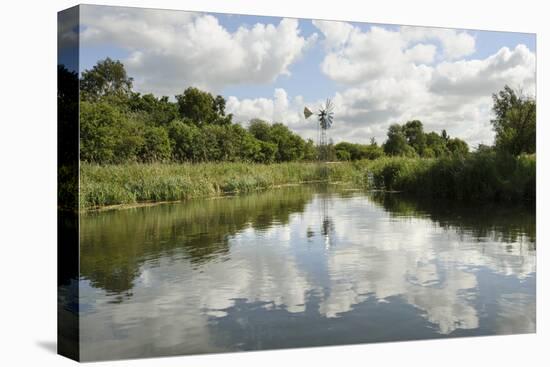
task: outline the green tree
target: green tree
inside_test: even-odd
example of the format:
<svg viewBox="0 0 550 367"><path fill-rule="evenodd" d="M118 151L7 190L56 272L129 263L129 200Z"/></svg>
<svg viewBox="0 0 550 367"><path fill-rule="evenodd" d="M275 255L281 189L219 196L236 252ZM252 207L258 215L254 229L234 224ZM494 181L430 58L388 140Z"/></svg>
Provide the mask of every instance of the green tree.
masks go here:
<svg viewBox="0 0 550 367"><path fill-rule="evenodd" d="M413 148L409 146L405 135L402 128L399 124L392 124L389 128L387 134L387 139L383 146L385 154L396 156L412 156L416 153Z"/></svg>
<svg viewBox="0 0 550 367"><path fill-rule="evenodd" d="M341 142L337 144L336 143L335 147L336 156L338 160L346 161L349 160L356 160L360 159L360 152L358 144L355 144L347 142Z"/></svg>
<svg viewBox="0 0 550 367"><path fill-rule="evenodd" d="M136 154L143 143L143 138L140 133L140 127L128 120L126 116L115 107L105 102L93 103L83 101L80 105L80 159L84 161L99 163L120 163L128 161L136 160Z"/></svg>
<svg viewBox="0 0 550 367"><path fill-rule="evenodd" d="M270 124L262 120L258 119L252 119L249 124L248 131L257 139L266 142L270 140Z"/></svg>
<svg viewBox="0 0 550 367"><path fill-rule="evenodd" d="M132 94L128 102L128 106L131 111L138 113L143 113L145 114L144 118L146 121L156 125L166 125L178 118L179 114L177 105L169 101L168 97L165 96L158 98L151 94L140 95L139 93L132 93Z"/></svg>
<svg viewBox="0 0 550 367"><path fill-rule="evenodd" d="M448 136L445 130L442 130L442 136L433 131L425 134L426 138L426 147L424 151L424 157L440 157L448 155L449 151L447 147Z"/></svg>
<svg viewBox="0 0 550 367"><path fill-rule="evenodd" d="M294 133L285 125L281 123L276 123L271 126L269 134L270 142L275 144L277 147L276 160L279 162L294 161L302 159L304 150L305 142L301 137Z"/></svg>
<svg viewBox="0 0 550 367"><path fill-rule="evenodd" d="M423 126L422 122L418 120L409 121L403 125L402 129L408 144L415 149L418 155L423 155L424 150L426 146L426 137L424 133Z"/></svg>
<svg viewBox="0 0 550 367"><path fill-rule="evenodd" d="M457 155L461 155L463 156L469 153L469 148L466 142L458 138L451 138L447 143L447 147L450 153Z"/></svg>
<svg viewBox="0 0 550 367"><path fill-rule="evenodd" d="M318 151L312 139L308 139L305 144L304 146L304 150L303 159L306 161L313 161L317 159Z"/></svg>
<svg viewBox="0 0 550 367"><path fill-rule="evenodd" d="M172 151L169 136L167 131L165 128L153 126L146 126L143 131L144 142L140 148L138 155L139 159L143 162L152 162L168 160L171 156Z"/></svg>
<svg viewBox="0 0 550 367"><path fill-rule="evenodd" d="M367 159L372 160L377 159L383 156L384 152L383 148L379 146L375 143L372 143L368 145L361 145L360 148L360 159Z"/></svg>
<svg viewBox="0 0 550 367"><path fill-rule="evenodd" d="M124 65L120 61L107 58L100 61L90 70L85 70L82 74L80 85L81 90L85 99L96 99L103 96L129 96L131 92L133 83L133 79L127 75Z"/></svg>
<svg viewBox="0 0 550 367"><path fill-rule="evenodd" d="M203 157L200 153L202 148L200 145L202 141L201 132L199 128L190 121L180 120L175 120L170 123L168 130L172 148L173 159L180 162L189 161L200 161Z"/></svg>
<svg viewBox="0 0 550 367"><path fill-rule="evenodd" d="M180 117L189 119L197 125L213 124L222 125L227 125L232 123L232 114L226 115L225 112L225 99L221 96L214 97L209 93L194 87L189 87L183 92L185 93L176 96L177 103Z"/></svg>
<svg viewBox="0 0 550 367"><path fill-rule="evenodd" d="M350 161L351 159L351 155L349 151L341 149L336 149L336 156L339 161Z"/></svg>
<svg viewBox="0 0 550 367"><path fill-rule="evenodd" d="M515 92L513 89L506 85L503 90L493 95L493 111L496 117L491 122L496 133L495 144L497 149L514 155L518 155L522 153L535 153L536 149L536 103L534 99Z"/></svg>
<svg viewBox="0 0 550 367"><path fill-rule="evenodd" d="M273 143L264 141L259 141L260 145L260 151L255 160L257 162L267 164L275 162L278 149L277 145Z"/></svg>

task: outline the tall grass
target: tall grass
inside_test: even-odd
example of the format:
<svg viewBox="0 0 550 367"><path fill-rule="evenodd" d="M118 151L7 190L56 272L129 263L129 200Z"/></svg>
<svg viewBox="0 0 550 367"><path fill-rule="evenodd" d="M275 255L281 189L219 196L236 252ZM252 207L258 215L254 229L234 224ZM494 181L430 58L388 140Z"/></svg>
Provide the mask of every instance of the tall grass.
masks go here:
<svg viewBox="0 0 550 367"><path fill-rule="evenodd" d="M303 182L319 180L329 177L333 179L350 181L349 173L354 171L349 163L329 165L326 172L320 165L313 163L285 163L265 165L261 164L239 163L160 164L129 164L104 166L82 163L80 170L81 174L80 187L80 208L85 209L120 204L131 204L143 202L168 201L177 201L191 198L208 197L232 193L243 193L266 189L287 184L298 184Z"/></svg>
<svg viewBox="0 0 550 367"><path fill-rule="evenodd" d="M455 199L465 201L524 201L535 202L536 188L536 160L535 155L524 155L517 157L509 155L501 155L494 153L477 153L464 156L455 156L436 159L401 158L383 158L373 161L362 161L358 165L363 173L363 183L370 188L403 191L420 196L436 198Z"/></svg>
<svg viewBox="0 0 550 367"><path fill-rule="evenodd" d="M479 153L466 156L430 159L395 157L385 157L370 161L369 160L322 165L302 162L270 164L227 163L173 164L131 164L103 166L83 163L80 168L80 209L88 209L112 205L164 201L176 201L192 198L209 197L232 193L245 193L284 185L323 180L348 182L360 188L403 191L420 196L468 201L535 201L536 160L534 155L517 157L497 155L493 153Z"/></svg>

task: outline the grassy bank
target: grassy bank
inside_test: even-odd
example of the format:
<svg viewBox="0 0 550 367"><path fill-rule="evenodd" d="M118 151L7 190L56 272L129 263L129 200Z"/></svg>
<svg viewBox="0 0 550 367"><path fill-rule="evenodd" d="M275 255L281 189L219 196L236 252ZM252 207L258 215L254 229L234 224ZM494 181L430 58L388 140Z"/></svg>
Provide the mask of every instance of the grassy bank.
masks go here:
<svg viewBox="0 0 550 367"><path fill-rule="evenodd" d="M105 166L86 164L81 164L81 210L119 204L183 200L191 198L210 197L231 193L245 193L284 185L323 180L348 182L362 188L404 191L415 195L469 201L535 201L535 156L498 156L492 153L435 159L387 157L370 161L346 162L321 166L315 163L285 163L273 164L223 163L179 164L130 164Z"/></svg>
<svg viewBox="0 0 550 367"><path fill-rule="evenodd" d="M492 153L478 153L465 156L448 157L435 159L401 158L394 157L359 163L361 171L365 173L364 178L364 185L371 188L402 191L419 196L467 201L526 202L534 202L536 191L536 160L535 155L525 155L517 157Z"/></svg>
<svg viewBox="0 0 550 367"><path fill-rule="evenodd" d="M144 202L173 201L203 197L211 197L231 193L244 193L272 188L278 186L319 180L324 178L324 171L317 163L283 163L271 165L243 163L153 164L95 165L82 163L81 168L81 193L80 208L85 209L120 204L132 204ZM352 174L357 173L350 163L328 165L326 173L331 179L349 181L353 180Z"/></svg>

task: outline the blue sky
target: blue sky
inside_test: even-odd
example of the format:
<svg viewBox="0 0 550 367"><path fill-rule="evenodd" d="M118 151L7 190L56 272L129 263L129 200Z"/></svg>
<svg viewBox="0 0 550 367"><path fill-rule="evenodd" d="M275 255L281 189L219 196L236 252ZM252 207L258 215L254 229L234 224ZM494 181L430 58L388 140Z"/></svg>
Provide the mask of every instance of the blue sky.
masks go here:
<svg viewBox="0 0 550 367"><path fill-rule="evenodd" d="M172 96L192 85L226 96L230 110L238 121L245 124L249 118L258 117L271 121L279 120L306 137L313 135L315 129L299 115L305 105L315 108L326 98L333 98L337 104L337 122L340 114L340 123L333 133L335 140L348 139L362 141L370 136L382 140L389 124L421 117L427 129L439 130L443 128L466 139L472 145L491 142L493 135L490 128L490 95L507 84L535 93L534 63L536 47L534 34L469 30L456 30L363 23L319 22L259 16L195 13L177 11L95 6L86 6L82 8L80 70L89 69L99 60L109 57L124 61L138 91Z"/></svg>

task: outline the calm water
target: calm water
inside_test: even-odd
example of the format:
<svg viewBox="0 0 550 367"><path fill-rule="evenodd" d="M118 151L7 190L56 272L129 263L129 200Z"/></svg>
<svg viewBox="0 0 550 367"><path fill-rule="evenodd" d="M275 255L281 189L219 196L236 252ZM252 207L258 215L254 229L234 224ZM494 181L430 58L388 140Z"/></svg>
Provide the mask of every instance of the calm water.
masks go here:
<svg viewBox="0 0 550 367"><path fill-rule="evenodd" d="M80 330L82 360L88 360L263 349L497 334L535 332L535 218L533 209L487 206L469 208L442 202L431 204L412 201L396 194L383 196L325 187L296 187L247 196L189 202L85 215L81 220Z"/></svg>

